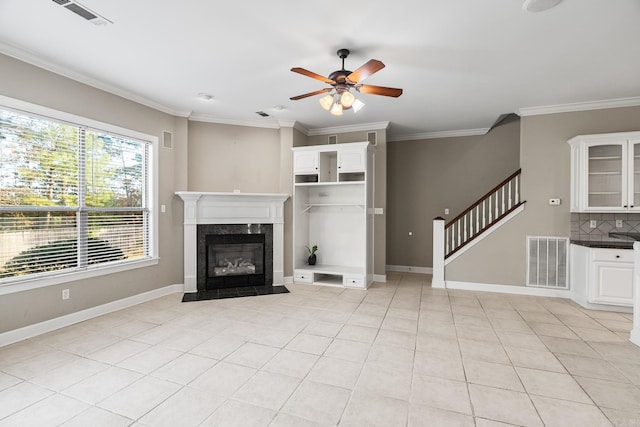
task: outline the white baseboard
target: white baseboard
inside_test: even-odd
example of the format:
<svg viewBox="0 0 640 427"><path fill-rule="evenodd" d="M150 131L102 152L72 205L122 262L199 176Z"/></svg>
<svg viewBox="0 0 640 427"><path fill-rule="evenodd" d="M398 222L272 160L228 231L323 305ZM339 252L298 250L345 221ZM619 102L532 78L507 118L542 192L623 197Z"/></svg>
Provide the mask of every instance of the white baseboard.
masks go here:
<svg viewBox="0 0 640 427"><path fill-rule="evenodd" d="M383 283L387 281L386 278L387 277L385 273L384 275L375 274L372 277L374 282L383 282Z"/></svg>
<svg viewBox="0 0 640 427"><path fill-rule="evenodd" d="M181 284L175 284L139 294L73 313L17 329L5 332L0 334L0 347L30 338L100 316L175 293L179 293L183 292L184 286Z"/></svg>
<svg viewBox="0 0 640 427"><path fill-rule="evenodd" d="M630 341L634 344L638 346L640 346L640 326L637 326L633 329L632 330L630 336Z"/></svg>
<svg viewBox="0 0 640 427"><path fill-rule="evenodd" d="M446 281L446 289L454 289L491 292L524 295L534 296L555 297L566 298L571 299L572 295L569 290L562 290L542 288L535 288L523 286L510 285L494 284L467 282L451 281Z"/></svg>
<svg viewBox="0 0 640 427"><path fill-rule="evenodd" d="M613 305L599 304L589 303L585 297L577 293L572 293L570 298L575 302L584 308L592 310L621 312L628 313L633 313L633 307L629 307Z"/></svg>
<svg viewBox="0 0 640 427"><path fill-rule="evenodd" d="M403 272L412 273L429 274L433 274L433 267L420 267L412 266L390 265L386 265L386 271Z"/></svg>

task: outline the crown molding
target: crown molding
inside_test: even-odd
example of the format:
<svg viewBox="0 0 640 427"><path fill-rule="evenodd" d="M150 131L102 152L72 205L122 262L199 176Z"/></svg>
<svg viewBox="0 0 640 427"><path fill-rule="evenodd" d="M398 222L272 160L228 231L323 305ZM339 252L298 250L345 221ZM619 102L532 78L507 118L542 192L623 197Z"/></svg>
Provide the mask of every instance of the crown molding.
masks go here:
<svg viewBox="0 0 640 427"><path fill-rule="evenodd" d="M179 117L187 117L192 113L189 111L180 111L154 101L119 87L111 85L96 79L43 59L30 52L24 50L0 41L0 53L1 53L37 67L98 89L168 114Z"/></svg>
<svg viewBox="0 0 640 427"><path fill-rule="evenodd" d="M572 112L593 110L637 106L640 106L640 97L630 97L628 98L622 98L606 100L563 104L545 106L521 108L517 111L520 116L533 116L537 115Z"/></svg>
<svg viewBox="0 0 640 427"><path fill-rule="evenodd" d="M277 122L270 122L255 120L241 120L225 119L216 117L206 114L197 113L193 113L187 118L191 121L195 121L229 125L240 126L263 128L276 129L280 129L281 125Z"/></svg>
<svg viewBox="0 0 640 427"><path fill-rule="evenodd" d="M389 121L383 122L367 123L355 125L339 126L323 128L317 128L309 130L307 136L327 135L341 133L362 131L381 130L385 130L389 128Z"/></svg>
<svg viewBox="0 0 640 427"><path fill-rule="evenodd" d="M423 133L399 135L391 135L388 140L391 142L417 140L443 138L457 137L472 136L485 135L491 128L478 128L476 129L457 130L447 131L427 132Z"/></svg>
<svg viewBox="0 0 640 427"><path fill-rule="evenodd" d="M306 136L308 136L309 132L309 130L297 121L293 120L278 120L278 123L281 128L293 128L299 131L305 135Z"/></svg>

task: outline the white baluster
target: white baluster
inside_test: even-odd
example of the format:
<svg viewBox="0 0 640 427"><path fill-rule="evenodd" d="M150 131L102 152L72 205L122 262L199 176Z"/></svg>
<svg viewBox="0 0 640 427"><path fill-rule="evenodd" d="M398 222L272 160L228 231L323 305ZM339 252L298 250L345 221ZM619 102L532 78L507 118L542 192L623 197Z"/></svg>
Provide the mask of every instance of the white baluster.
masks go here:
<svg viewBox="0 0 640 427"><path fill-rule="evenodd" d="M501 189L502 197L502 207L501 214L503 214L504 213L506 209L505 208L505 189L504 185Z"/></svg>
<svg viewBox="0 0 640 427"><path fill-rule="evenodd" d="M473 236L474 234L474 225L473 210L472 210L470 211L469 212L469 236Z"/></svg>
<svg viewBox="0 0 640 427"><path fill-rule="evenodd" d="M512 181L509 181L508 186L508 207L509 209L513 206L512 201Z"/></svg>
<svg viewBox="0 0 640 427"><path fill-rule="evenodd" d="M486 225L486 215L485 200L483 200L482 205L482 224L483 230Z"/></svg>
<svg viewBox="0 0 640 427"><path fill-rule="evenodd" d="M477 207L476 205L476 233L479 232L480 228L479 212L480 206L479 204Z"/></svg>
<svg viewBox="0 0 640 427"><path fill-rule="evenodd" d="M515 203L518 204L520 199L519 198L519 176L521 175L517 175L515 179Z"/></svg>
<svg viewBox="0 0 640 427"><path fill-rule="evenodd" d="M495 215L494 219L497 219L499 216L499 193L497 190L494 194L495 198Z"/></svg>
<svg viewBox="0 0 640 427"><path fill-rule="evenodd" d="M488 199L488 205L489 223L493 222L492 221L492 211L493 213L492 206L492 196L489 196Z"/></svg>
<svg viewBox="0 0 640 427"><path fill-rule="evenodd" d="M467 225L468 219L467 221L467 216L466 214L463 218L463 229L464 227L463 234L463 241L464 243L467 239Z"/></svg>

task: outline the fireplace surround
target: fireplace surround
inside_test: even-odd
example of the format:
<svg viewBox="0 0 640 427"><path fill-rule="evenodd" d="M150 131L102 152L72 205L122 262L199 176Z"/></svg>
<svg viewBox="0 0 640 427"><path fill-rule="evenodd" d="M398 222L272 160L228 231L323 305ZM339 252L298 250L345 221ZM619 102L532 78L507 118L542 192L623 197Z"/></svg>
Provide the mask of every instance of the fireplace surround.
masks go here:
<svg viewBox="0 0 640 427"><path fill-rule="evenodd" d="M256 193L188 192L175 192L184 201L184 294L207 291L207 261L198 260L199 248L206 254L206 235L264 235L264 282L258 285L284 288L284 203L288 198L288 194ZM253 262L239 259L255 250L245 248L231 249L227 257L228 264L238 273L245 267L249 271ZM221 289L239 289L243 287L255 289L256 285L248 282L256 279L238 278L243 274L226 274L227 278L220 281L228 284L210 285L210 289L217 285ZM219 246L229 244L224 236ZM216 266L222 269L225 265L212 265L214 274Z"/></svg>
<svg viewBox="0 0 640 427"><path fill-rule="evenodd" d="M249 286L273 286L273 224L198 224L197 229L197 287L198 291Z"/></svg>

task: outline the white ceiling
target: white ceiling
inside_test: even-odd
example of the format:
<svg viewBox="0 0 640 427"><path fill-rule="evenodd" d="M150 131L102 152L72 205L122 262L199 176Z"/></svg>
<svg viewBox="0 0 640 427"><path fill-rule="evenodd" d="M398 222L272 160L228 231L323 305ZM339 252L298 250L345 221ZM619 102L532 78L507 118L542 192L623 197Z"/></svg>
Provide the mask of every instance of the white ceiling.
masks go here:
<svg viewBox="0 0 640 427"><path fill-rule="evenodd" d="M82 4L114 22L109 26L95 26L50 0L0 0L0 51L179 116L193 115L219 122L276 126L279 121L295 121L309 130L390 121L390 134L398 139L411 138L428 133L490 127L500 114L536 107L629 98L626 102L640 105L640 0L564 0L558 7L542 13L528 13L522 10L522 0L364 0L311 2L287 0L256 1L154 0L79 0ZM374 57L387 65L364 83L403 88L405 93L398 99L364 94L357 95L367 106L356 115L349 111L337 118L320 108L318 96L292 102L289 97L327 87L322 82L290 72L295 65L325 76L340 68L339 47L352 50L345 67L353 70ZM215 97L209 103L196 97L202 91ZM272 116L263 119L254 113L263 110Z"/></svg>

